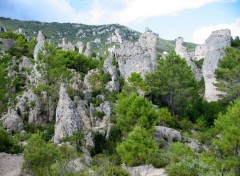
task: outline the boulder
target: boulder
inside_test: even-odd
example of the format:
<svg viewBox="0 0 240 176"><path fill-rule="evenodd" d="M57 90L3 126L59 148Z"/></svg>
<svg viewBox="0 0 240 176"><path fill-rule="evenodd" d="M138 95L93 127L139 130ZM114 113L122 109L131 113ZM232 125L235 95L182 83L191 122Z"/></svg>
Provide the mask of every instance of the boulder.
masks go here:
<svg viewBox="0 0 240 176"><path fill-rule="evenodd" d="M9 108L8 111L2 118L3 123L3 127L12 131L16 131L21 132L21 129L22 131L24 126L23 124L23 120L19 115L15 109Z"/></svg>
<svg viewBox="0 0 240 176"><path fill-rule="evenodd" d="M5 52L6 51L14 47L15 46L15 42L14 41L10 39L6 39L0 38L0 43L2 47L1 46L1 50Z"/></svg>
<svg viewBox="0 0 240 176"><path fill-rule="evenodd" d="M168 142L173 142L180 141L182 140L182 136L181 136L180 132L174 129L162 126L155 126L155 133L154 140L157 141L157 142L162 140L163 139L167 141Z"/></svg>
<svg viewBox="0 0 240 176"><path fill-rule="evenodd" d="M165 170L161 168L155 168L151 165L144 165L133 167L128 167L124 164L122 164L122 168L128 172L129 172L131 176L167 176L167 174Z"/></svg>
<svg viewBox="0 0 240 176"><path fill-rule="evenodd" d="M81 54L83 54L84 50L83 52L84 46L83 42L80 41L76 43L76 48L78 48L78 52Z"/></svg>

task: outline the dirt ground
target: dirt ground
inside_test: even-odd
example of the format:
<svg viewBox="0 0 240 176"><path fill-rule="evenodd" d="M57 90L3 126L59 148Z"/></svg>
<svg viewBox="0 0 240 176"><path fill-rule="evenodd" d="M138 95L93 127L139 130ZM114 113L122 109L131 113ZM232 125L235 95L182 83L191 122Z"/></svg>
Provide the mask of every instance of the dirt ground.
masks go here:
<svg viewBox="0 0 240 176"><path fill-rule="evenodd" d="M21 171L21 167L23 162L23 157L20 153L20 155L15 155L4 153L0 153L0 176L19 176Z"/></svg>

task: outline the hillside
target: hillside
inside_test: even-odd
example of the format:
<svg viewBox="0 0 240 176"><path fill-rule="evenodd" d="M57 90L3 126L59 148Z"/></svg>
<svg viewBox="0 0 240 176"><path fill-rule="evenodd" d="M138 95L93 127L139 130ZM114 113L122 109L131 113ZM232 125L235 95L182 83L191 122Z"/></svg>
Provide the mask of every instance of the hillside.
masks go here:
<svg viewBox="0 0 240 176"><path fill-rule="evenodd" d="M112 47L114 45L119 46L119 43L122 43L124 41L137 41L141 33L130 29L124 26L118 24L100 25L90 25L71 23L62 23L52 22L52 23L33 21L23 21L2 17L0 17L0 31L9 30L15 31L22 32L27 36L31 38L36 37L37 33L41 30L44 34L46 38L57 44L62 43L62 38L66 38L68 42L69 41L75 44L79 41L81 41L86 45L87 42L93 41L94 45L93 46L93 50L97 52L104 53L107 49ZM174 50L175 45L175 41L166 40L161 38L160 37L157 49L159 53L165 51L170 52ZM186 43L190 47L194 47L197 45L190 43Z"/></svg>
<svg viewBox="0 0 240 176"><path fill-rule="evenodd" d="M0 173L10 173L14 166L13 174L40 176L46 175L57 176L62 175L77 176L111 176L115 175L126 176L152 175L159 176L240 175L239 145L240 137L240 68L240 38L232 39L230 30L226 29L213 31L204 44L195 46L184 42L180 36L175 42L159 39L159 36L148 28L141 34L119 25L88 26L80 24L58 23L24 22L2 18L0 38L0 155L4 163L0 169ZM95 43L95 47L100 46L103 54L110 45L118 45L113 51L105 53L105 57L93 54L90 44L95 37L101 38L101 42ZM87 43L83 52L76 51L76 44L72 45L65 41L64 45L56 45L53 41L60 43L63 37L78 43L80 39ZM175 52L165 53L159 57L159 51L166 50L160 46L174 49ZM19 31L15 31L20 27L26 31ZM111 39L116 41L105 45Z"/></svg>

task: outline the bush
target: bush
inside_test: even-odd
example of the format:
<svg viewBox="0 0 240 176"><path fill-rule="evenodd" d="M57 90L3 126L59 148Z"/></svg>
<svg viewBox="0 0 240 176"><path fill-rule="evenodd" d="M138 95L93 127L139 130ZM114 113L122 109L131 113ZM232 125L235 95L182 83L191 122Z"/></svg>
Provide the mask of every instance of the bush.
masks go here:
<svg viewBox="0 0 240 176"><path fill-rule="evenodd" d="M121 156L122 162L126 163L126 165L133 166L141 165L142 164L146 164L147 161L151 153L155 153L157 150L157 144L153 141L152 136L148 133L146 129L142 128L137 126L137 127L134 128L132 132L131 131L127 137L126 141L125 141L121 143L117 146L117 153Z"/></svg>
<svg viewBox="0 0 240 176"><path fill-rule="evenodd" d="M12 153L13 154L15 153L16 154L21 152L22 150L21 146L18 144L18 140L17 142L13 137L9 136L8 136L7 132L3 129L0 128L0 152Z"/></svg>
<svg viewBox="0 0 240 176"><path fill-rule="evenodd" d="M167 108L160 108L158 112L159 118L158 120L160 121L158 123L161 125L172 127L175 127L175 120L171 115L171 114Z"/></svg>
<svg viewBox="0 0 240 176"><path fill-rule="evenodd" d="M167 152L163 150L159 150L159 151L151 153L148 158L147 162L148 164L152 164L153 166L157 168L161 168L167 166L169 163L169 157L167 153L165 153Z"/></svg>

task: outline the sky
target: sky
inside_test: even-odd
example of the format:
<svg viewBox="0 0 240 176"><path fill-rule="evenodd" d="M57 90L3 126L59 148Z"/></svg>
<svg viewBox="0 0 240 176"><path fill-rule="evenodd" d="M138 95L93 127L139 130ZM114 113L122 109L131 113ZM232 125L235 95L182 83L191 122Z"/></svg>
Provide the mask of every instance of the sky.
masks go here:
<svg viewBox="0 0 240 176"><path fill-rule="evenodd" d="M201 44L205 41L212 31L220 29L230 29L233 37L240 36L240 0L0 0L0 16L23 20L35 20L43 22L68 22L88 24L94 25L118 23L140 32L144 32L146 27L150 29L164 39L173 40L180 36L184 38L185 41Z"/></svg>

